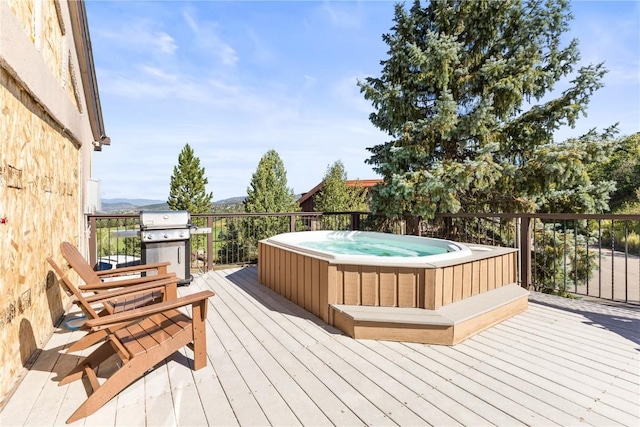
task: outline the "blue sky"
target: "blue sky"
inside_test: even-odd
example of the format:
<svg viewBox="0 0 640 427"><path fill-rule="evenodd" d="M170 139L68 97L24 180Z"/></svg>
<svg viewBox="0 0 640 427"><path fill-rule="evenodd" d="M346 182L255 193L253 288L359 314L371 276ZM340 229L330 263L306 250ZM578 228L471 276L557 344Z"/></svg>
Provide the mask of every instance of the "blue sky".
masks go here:
<svg viewBox="0 0 640 427"><path fill-rule="evenodd" d="M289 186L297 193L306 192L322 180L328 165L341 159L350 179L377 178L365 161L370 156L366 148L389 139L367 120L372 106L361 96L355 81L380 74L379 61L386 58L387 46L380 37L392 27L394 1L147 1L143 2L86 0L86 5L105 127L112 144L94 155L94 177L101 180L102 198L143 198L163 200L168 196L170 177L184 144L190 143L205 170L215 200L244 195L260 159L270 148L277 151L285 164ZM577 136L594 127L601 129L619 121L621 135L640 132L640 1L578 1L572 3L573 19L569 36L579 38L582 64L603 62L610 71L604 80L606 86L593 95L587 117L581 119L575 128L559 131L559 138Z"/></svg>

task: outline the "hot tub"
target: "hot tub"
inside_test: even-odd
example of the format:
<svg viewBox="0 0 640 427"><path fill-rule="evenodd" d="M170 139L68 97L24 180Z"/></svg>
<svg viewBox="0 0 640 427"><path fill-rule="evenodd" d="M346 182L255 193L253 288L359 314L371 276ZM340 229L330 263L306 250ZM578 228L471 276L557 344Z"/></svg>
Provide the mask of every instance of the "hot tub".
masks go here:
<svg viewBox="0 0 640 427"><path fill-rule="evenodd" d="M358 231L307 231L282 234L260 241L258 245L258 281L334 326L334 309L338 306L394 307L406 309L437 310L517 282L517 249L479 245L468 245L441 239ZM399 255L382 249L382 254L340 253L331 249L332 245L345 243L356 247L371 244L396 248L409 248L406 254Z"/></svg>
<svg viewBox="0 0 640 427"><path fill-rule="evenodd" d="M405 235L399 235L386 233L353 231L309 231L306 232L285 233L269 238L266 242L303 254L325 260L331 264L346 264L376 266L413 267L435 267L434 263L467 257L472 254L471 250L463 244L447 240Z"/></svg>

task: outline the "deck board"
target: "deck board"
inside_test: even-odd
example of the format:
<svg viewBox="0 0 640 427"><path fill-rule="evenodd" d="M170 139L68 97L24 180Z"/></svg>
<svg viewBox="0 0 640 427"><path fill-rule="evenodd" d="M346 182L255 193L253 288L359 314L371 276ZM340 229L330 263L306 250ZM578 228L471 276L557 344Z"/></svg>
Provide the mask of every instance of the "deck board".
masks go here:
<svg viewBox="0 0 640 427"><path fill-rule="evenodd" d="M566 359L555 358L544 360L545 353L534 354L533 349L521 345L516 348L513 344L513 340L507 340L501 344L499 339L487 334L487 337L479 337L473 342L484 342L484 347L492 358L499 361L496 366L502 369L506 369L510 363L517 363L515 371L518 373L524 370L531 375L530 381L538 381L545 380L554 386L556 390L561 390L563 398L569 401L578 403L583 406L585 410L590 410L591 405L606 394L606 384L599 388L590 385L588 377L582 376L577 380L577 373L562 366ZM621 401L616 402L622 419L627 418L622 412L626 409L633 410L639 408L637 404L627 404ZM613 423L617 419L604 415L610 419L605 425ZM616 421L628 426L624 421Z"/></svg>
<svg viewBox="0 0 640 427"><path fill-rule="evenodd" d="M208 366L196 372L192 371L191 349L181 349L95 413L73 425L162 425L256 425L506 425L640 425L640 311L532 293L528 310L451 347L370 340L353 340L290 301L257 284L256 267L209 272L196 278L191 286L179 288L180 295L211 288L217 295L210 299L206 324ZM0 414L0 426L61 425L86 396L85 386L79 381L58 388L58 381L84 353L66 354L62 350L84 333L79 331L69 332L63 326L56 331ZM99 379L117 367L106 364L98 372Z"/></svg>
<svg viewBox="0 0 640 427"><path fill-rule="evenodd" d="M564 377L566 372L571 372L571 378L567 380L574 384L575 389L590 388L592 393L607 388L607 394L623 398L628 397L630 392L637 388L637 382L635 387L627 378L619 378L616 374L613 367L608 367L605 362L599 364L595 361L582 355L588 352L588 348L582 349L572 348L575 352L571 359L564 358L566 354L570 354L563 342L550 340L544 341L537 340L532 338L527 344L528 357L532 357L540 364L548 365L553 372ZM513 339L513 331L495 329L490 336L497 342L503 342L506 348ZM621 370L625 371L626 364L620 364ZM617 383L611 385L612 381Z"/></svg>
<svg viewBox="0 0 640 427"><path fill-rule="evenodd" d="M416 376L424 378L428 385L442 391L445 395L471 410L484 419L480 424L505 425L513 426L525 424L518 419L518 412L509 413L503 409L506 408L504 399L495 400L485 399L483 392L487 392L490 397L496 397L491 391L480 384L472 384L472 389L467 389L470 383L461 381L465 384L460 384L461 377L455 372L431 359L422 355L410 346L402 344L394 345L384 342L375 343L394 353L394 362L412 371Z"/></svg>
<svg viewBox="0 0 640 427"><path fill-rule="evenodd" d="M280 365L285 376L280 377L279 382L285 382L285 384L277 384L278 389L287 388L294 377L298 381L290 386L303 391L295 395L293 405L297 399L301 409L298 416L304 424L324 425L325 418L327 423L348 424L359 423L358 418L346 416L332 417L331 422L322 410L332 413L337 409L342 412L348 413L348 408L332 397L331 390L323 386L317 379L294 355L305 347L294 340L287 330L290 322L283 316L275 316L277 321L271 320L259 309L250 302L239 299L245 304L233 303L231 309L235 310L237 315L245 321L253 325L252 316L257 316L257 320L261 321L269 328L251 327L250 329L258 340ZM278 321L282 322L284 327L279 329ZM307 344L314 344L316 340L310 340ZM291 394L291 390L285 390L284 393ZM252 342L253 338L247 337L247 341ZM220 294L227 291L220 289ZM277 331L269 334L268 330ZM230 301L233 299L229 298L224 301ZM274 369L279 369L274 365ZM313 396L313 399L307 396Z"/></svg>

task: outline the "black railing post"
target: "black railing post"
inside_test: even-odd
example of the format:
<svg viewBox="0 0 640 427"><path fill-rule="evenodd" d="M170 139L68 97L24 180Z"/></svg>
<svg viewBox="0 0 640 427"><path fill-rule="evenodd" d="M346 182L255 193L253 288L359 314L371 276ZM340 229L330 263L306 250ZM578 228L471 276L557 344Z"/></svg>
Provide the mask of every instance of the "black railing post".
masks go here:
<svg viewBox="0 0 640 427"><path fill-rule="evenodd" d="M359 231L360 229L360 213L356 213L354 212L350 214L350 230L353 231Z"/></svg>
<svg viewBox="0 0 640 427"><path fill-rule="evenodd" d="M207 217L207 227L212 229L211 233L206 233L207 243L207 254L206 271L209 271L213 269L213 243L214 235L213 226L214 222L213 220L213 216L209 215Z"/></svg>
<svg viewBox="0 0 640 427"><path fill-rule="evenodd" d="M417 216L410 215L405 217L406 229L406 234L409 235L422 236L421 223L421 217Z"/></svg>
<svg viewBox="0 0 640 427"><path fill-rule="evenodd" d="M89 259L91 267L97 265L97 236L96 219L94 216L90 216L89 219Z"/></svg>
<svg viewBox="0 0 640 427"><path fill-rule="evenodd" d="M529 289L531 282L531 253L530 218L529 216L524 215L520 217L520 270L521 288Z"/></svg>

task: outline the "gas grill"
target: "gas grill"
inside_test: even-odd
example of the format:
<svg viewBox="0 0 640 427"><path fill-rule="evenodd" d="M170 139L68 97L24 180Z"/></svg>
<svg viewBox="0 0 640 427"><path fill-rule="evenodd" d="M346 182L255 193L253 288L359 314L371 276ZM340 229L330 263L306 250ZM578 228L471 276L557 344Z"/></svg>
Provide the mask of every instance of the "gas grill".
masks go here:
<svg viewBox="0 0 640 427"><path fill-rule="evenodd" d="M194 279L190 272L190 261L191 257L190 238L192 225L190 221L190 215L188 211L140 211L140 226L141 252L142 264L169 261L168 271L176 273L179 279L178 285L187 285Z"/></svg>

